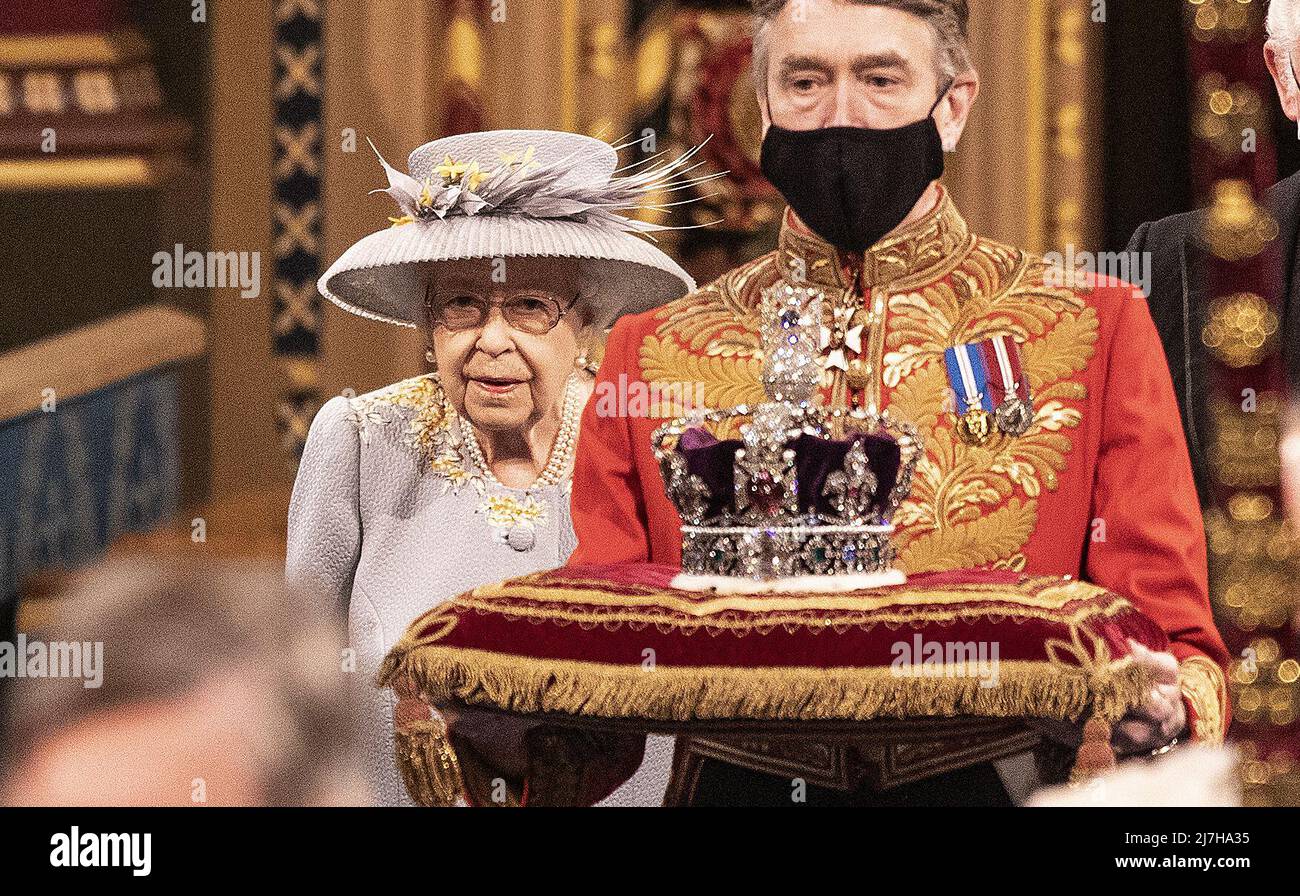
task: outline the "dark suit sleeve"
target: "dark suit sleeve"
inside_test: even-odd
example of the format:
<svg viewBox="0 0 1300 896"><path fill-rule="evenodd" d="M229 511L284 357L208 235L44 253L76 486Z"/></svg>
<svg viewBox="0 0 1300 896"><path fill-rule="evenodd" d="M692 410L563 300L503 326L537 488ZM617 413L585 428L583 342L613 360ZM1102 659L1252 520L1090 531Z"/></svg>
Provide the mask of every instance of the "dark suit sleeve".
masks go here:
<svg viewBox="0 0 1300 896"><path fill-rule="evenodd" d="M1130 239L1125 251L1131 258L1136 257L1141 258L1143 254L1147 251L1147 243L1151 225L1150 222L1144 222L1139 226Z"/></svg>
<svg viewBox="0 0 1300 896"><path fill-rule="evenodd" d="M1184 214L1140 225L1131 238L1126 249L1127 257L1138 267L1130 280L1144 288L1151 317L1155 324L1170 374L1191 459L1199 499L1204 505L1209 497L1206 463L1201 447L1200 429L1203 424L1204 371L1199 350L1199 329L1196 325L1198 309L1188 306L1188 273L1185 269L1189 237L1196 223L1195 214Z"/></svg>

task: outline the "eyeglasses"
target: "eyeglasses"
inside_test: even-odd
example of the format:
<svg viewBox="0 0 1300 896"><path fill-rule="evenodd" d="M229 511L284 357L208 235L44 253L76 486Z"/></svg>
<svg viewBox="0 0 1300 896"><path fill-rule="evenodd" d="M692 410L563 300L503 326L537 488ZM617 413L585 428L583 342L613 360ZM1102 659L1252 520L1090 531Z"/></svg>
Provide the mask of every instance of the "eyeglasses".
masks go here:
<svg viewBox="0 0 1300 896"><path fill-rule="evenodd" d="M544 295L518 294L501 301L491 301L473 293L458 291L442 299L434 300L430 286L426 290L425 303L430 319L434 323L455 332L480 328L486 323L493 308L499 308L508 326L520 332L532 335L543 335L554 329L560 321L576 305L578 295L564 308L551 297Z"/></svg>

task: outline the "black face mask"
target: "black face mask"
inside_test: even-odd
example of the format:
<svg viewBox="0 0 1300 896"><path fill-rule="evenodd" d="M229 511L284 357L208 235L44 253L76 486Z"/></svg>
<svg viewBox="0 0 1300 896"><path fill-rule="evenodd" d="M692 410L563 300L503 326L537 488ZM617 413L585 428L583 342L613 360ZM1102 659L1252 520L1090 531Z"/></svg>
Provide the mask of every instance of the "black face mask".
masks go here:
<svg viewBox="0 0 1300 896"><path fill-rule="evenodd" d="M819 236L844 251L863 252L892 230L910 213L931 182L944 174L943 142L932 114L947 93L946 89L923 120L896 129L873 129L839 126L797 132L771 125L761 146L761 171L780 192L800 219Z"/></svg>

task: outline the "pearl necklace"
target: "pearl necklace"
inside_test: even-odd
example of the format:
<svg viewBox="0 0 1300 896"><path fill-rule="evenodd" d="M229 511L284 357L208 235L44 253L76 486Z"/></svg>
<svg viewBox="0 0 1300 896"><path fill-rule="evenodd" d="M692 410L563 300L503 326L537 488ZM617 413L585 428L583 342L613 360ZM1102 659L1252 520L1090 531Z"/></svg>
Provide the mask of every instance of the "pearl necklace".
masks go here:
<svg viewBox="0 0 1300 896"><path fill-rule="evenodd" d="M567 384L560 425L546 465L536 480L525 491L551 486L560 482L569 466L575 449L582 408L579 383L576 377L570 377ZM461 434L472 463L488 483L504 488L487 463L471 423L466 417L460 416Z"/></svg>

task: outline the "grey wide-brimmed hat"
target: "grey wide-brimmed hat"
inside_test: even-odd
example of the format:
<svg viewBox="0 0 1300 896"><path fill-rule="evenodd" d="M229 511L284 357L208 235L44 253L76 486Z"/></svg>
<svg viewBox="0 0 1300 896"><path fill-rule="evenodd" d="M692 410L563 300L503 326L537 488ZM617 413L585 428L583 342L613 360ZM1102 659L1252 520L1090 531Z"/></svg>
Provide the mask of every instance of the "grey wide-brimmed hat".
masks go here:
<svg viewBox="0 0 1300 896"><path fill-rule="evenodd" d="M561 257L581 259L583 299L597 326L608 326L621 315L647 310L693 291L696 283L680 266L640 234L667 229L620 213L657 207L663 193L684 189L709 178L690 178L692 151L673 161L648 166L619 177L617 148L599 139L569 133L535 130L501 130L451 136L427 143L411 153L406 175L379 159L390 181L386 192L398 203L399 213L387 229L364 237L345 251L317 282L321 294L345 310L365 317L411 327L423 318L426 265L449 260L532 257Z"/></svg>

